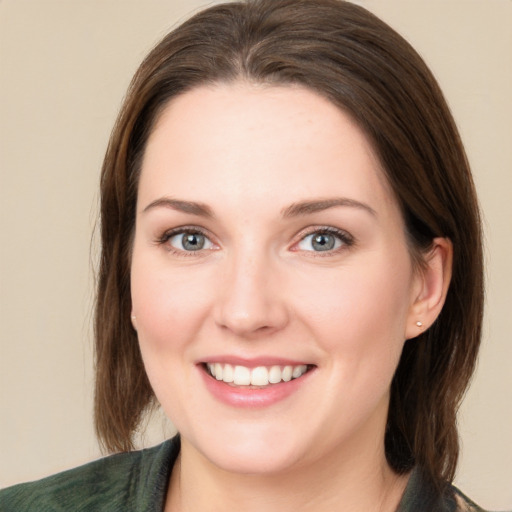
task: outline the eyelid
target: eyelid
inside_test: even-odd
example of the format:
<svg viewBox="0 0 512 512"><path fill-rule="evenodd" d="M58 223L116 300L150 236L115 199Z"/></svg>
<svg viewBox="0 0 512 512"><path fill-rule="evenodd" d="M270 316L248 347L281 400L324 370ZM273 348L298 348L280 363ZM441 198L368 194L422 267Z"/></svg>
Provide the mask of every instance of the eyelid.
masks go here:
<svg viewBox="0 0 512 512"><path fill-rule="evenodd" d="M183 225L185 226L180 226L164 231L161 235L156 238L155 243L158 245L166 245L165 249L169 252L182 256L196 256L215 249L200 249L196 251L187 251L178 249L168 244L169 240L175 236L186 233L191 234L199 234L208 239L215 248L218 246L209 232L203 228L195 225Z"/></svg>
<svg viewBox="0 0 512 512"><path fill-rule="evenodd" d="M296 252L313 253L309 256L327 256L335 254L342 250L352 246L355 244L355 238L348 232L342 229L331 226L319 225L317 226L310 226L300 231L296 236L296 240L292 245L291 250ZM324 251L307 251L298 248L298 244L308 237L315 234L328 234L336 237L341 241L342 245L335 249Z"/></svg>

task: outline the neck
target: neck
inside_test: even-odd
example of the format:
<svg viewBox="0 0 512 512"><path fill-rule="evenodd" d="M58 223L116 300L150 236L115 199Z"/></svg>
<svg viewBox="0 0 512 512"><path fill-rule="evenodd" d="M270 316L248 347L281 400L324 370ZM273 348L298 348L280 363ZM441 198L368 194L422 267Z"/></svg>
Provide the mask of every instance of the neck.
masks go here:
<svg viewBox="0 0 512 512"><path fill-rule="evenodd" d="M331 512L339 510L341 505L345 512L392 512L396 510L407 483L408 475L396 475L387 464L382 443L373 447L365 446L366 450L354 449L335 451L311 463L298 466L277 474L240 474L224 470L214 465L186 441L182 439L182 450L172 473L165 512L197 512L207 510L236 510L251 512Z"/></svg>

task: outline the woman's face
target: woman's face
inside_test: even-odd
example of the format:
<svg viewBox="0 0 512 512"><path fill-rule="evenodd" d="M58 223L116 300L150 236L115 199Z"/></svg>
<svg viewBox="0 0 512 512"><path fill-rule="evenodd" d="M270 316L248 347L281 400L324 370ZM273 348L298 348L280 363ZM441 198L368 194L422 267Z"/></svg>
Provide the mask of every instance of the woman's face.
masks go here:
<svg viewBox="0 0 512 512"><path fill-rule="evenodd" d="M350 118L331 103L307 89L296 87L265 87L240 83L198 88L174 99L166 108L149 139L142 166L138 197L131 277L134 320L147 373L160 403L181 434L184 445L223 469L251 473L284 471L328 456L344 458L382 451L391 380L408 333L416 320L411 311L420 286L409 257L401 214L367 139Z"/></svg>

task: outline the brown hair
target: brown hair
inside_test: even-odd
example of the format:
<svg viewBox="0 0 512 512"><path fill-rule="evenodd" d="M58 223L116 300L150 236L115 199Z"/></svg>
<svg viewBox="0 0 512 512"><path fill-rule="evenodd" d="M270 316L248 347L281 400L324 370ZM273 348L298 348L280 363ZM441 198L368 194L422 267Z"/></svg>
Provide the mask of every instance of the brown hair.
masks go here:
<svg viewBox="0 0 512 512"><path fill-rule="evenodd" d="M198 85L239 80L270 84L299 84L314 90L350 114L373 143L404 215L412 256L416 261L428 249L434 237L450 237L454 247L453 274L445 305L435 324L417 338L406 342L392 385L385 445L388 462L400 474L419 464L434 483L453 480L459 450L455 415L475 366L480 339L483 304L483 268L479 211L469 167L456 126L436 81L420 57L400 35L363 8L341 0L250 0L220 5L204 10L167 35L148 55L134 77L114 129L104 161L101 180L101 251L95 323L96 349L95 425L99 439L110 452L133 449L133 435L147 410L155 399L144 369L135 333L130 322L130 255L134 225L138 178L145 145L156 119L170 99Z"/></svg>

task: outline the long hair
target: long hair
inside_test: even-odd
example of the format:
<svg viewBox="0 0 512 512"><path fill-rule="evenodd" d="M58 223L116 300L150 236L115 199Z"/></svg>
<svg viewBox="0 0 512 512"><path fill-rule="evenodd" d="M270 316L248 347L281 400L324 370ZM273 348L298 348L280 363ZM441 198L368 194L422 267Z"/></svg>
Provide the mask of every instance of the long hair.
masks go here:
<svg viewBox="0 0 512 512"><path fill-rule="evenodd" d="M143 366L136 336L130 322L130 258L134 226L138 179L146 142L161 111L174 97L200 85L240 80L273 85L299 84L327 98L355 120L373 145L403 214L412 259L420 264L434 237L448 237L454 245L453 276L443 310L433 326L413 340L407 340L392 384L385 443L387 460L395 471L402 474L418 464L434 484L453 480L459 449L455 415L473 373L480 341L483 306L483 271L480 216L473 181L457 128L434 77L414 49L390 27L363 8L342 0L251 0L214 6L197 14L166 36L149 54L135 74L111 136L101 175L101 250L95 322L96 350L95 424L98 437L109 452L133 449L133 435L146 411L154 404L154 396Z"/></svg>

